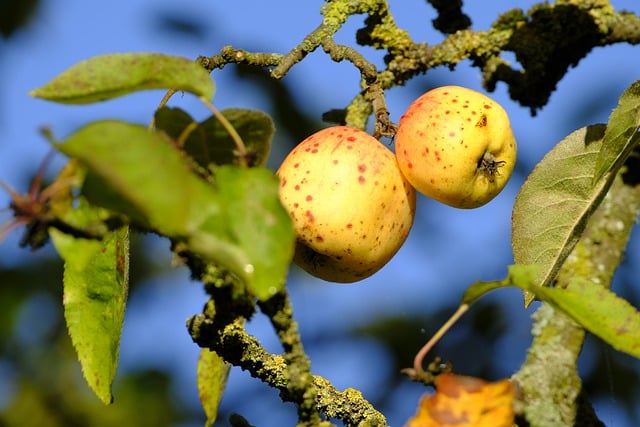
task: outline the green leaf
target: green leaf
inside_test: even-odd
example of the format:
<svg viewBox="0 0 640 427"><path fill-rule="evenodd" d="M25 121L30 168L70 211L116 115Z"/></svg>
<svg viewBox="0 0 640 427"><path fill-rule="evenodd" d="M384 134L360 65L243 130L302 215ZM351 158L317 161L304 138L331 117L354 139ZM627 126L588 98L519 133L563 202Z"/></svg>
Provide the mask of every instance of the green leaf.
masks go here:
<svg viewBox="0 0 640 427"><path fill-rule="evenodd" d="M140 126L117 121L99 121L85 126L73 134L63 143L55 146L62 152L81 161L89 170L82 193L93 203L128 216L141 225L159 230L169 236L189 235L207 216L214 216L222 209L215 190L192 173L187 163L179 151L160 135Z"/></svg>
<svg viewBox="0 0 640 427"><path fill-rule="evenodd" d="M49 230L55 246L64 260L63 295L64 314L69 334L79 359L86 381L99 398L106 404L113 402L111 387L117 370L120 338L123 324L128 288L129 246L129 231L127 226L108 234L102 241L76 238L54 229Z"/></svg>
<svg viewBox="0 0 640 427"><path fill-rule="evenodd" d="M582 278L573 278L565 289L559 288L539 287L536 277L540 266L532 265L517 265L510 267L508 279L500 281L475 283L468 288L463 297L463 304L470 304L489 291L499 288L508 286L517 287L533 295L567 315L587 330L611 345L615 349L636 357L640 357L640 312L629 303L601 285Z"/></svg>
<svg viewBox="0 0 640 427"><path fill-rule="evenodd" d="M613 111L609 119L603 140L602 147L599 153L595 169L594 184L601 179L607 173L611 171L615 172L621 167L628 156L640 142L640 133L637 132L640 125L640 81L637 81L627 88L620 98L617 108Z"/></svg>
<svg viewBox="0 0 640 427"><path fill-rule="evenodd" d="M183 154L160 134L152 132L141 126L115 121L100 121L86 126L70 136L64 143L55 145L60 151L79 160L88 170L82 192L91 203L127 216L134 222L187 245L190 250L207 261L221 265L243 280L250 291L260 298L266 298L283 287L293 250L294 235L291 220L281 204L277 193L278 183L272 172L263 168L241 168L229 166L219 168L215 177L216 185L210 184L198 177L189 167L189 163Z"/></svg>
<svg viewBox="0 0 640 427"><path fill-rule="evenodd" d="M184 142L178 142L187 127L196 124L194 119L186 112L180 108L163 106L157 110L154 115L154 121L157 130L165 132L179 146L184 144Z"/></svg>
<svg viewBox="0 0 640 427"><path fill-rule="evenodd" d="M605 129L605 125L596 125L586 127L572 133L554 147L538 164L522 186L515 203L512 218L512 242L515 264L536 264L541 267L535 279L538 286L548 286L555 278L562 264L579 239L588 219L598 206L611 184L613 175L605 175L593 185L595 167L599 154ZM525 304L528 305L533 299L533 295L525 293Z"/></svg>
<svg viewBox="0 0 640 427"><path fill-rule="evenodd" d="M207 417L205 427L213 425L217 417L218 408L224 392L231 365L218 356L216 353L207 349L201 349L197 367L197 385L199 393L200 401Z"/></svg>
<svg viewBox="0 0 640 427"><path fill-rule="evenodd" d="M280 203L278 195L279 181L272 172L264 168L242 168L231 166L223 166L216 170L216 177L219 191L226 209L230 235L244 250L250 260L253 279L248 285L249 291L262 300L266 300L284 288L289 264L293 256L294 245L283 245L282 242L293 242L295 237L293 226L289 215Z"/></svg>
<svg viewBox="0 0 640 427"><path fill-rule="evenodd" d="M535 292L539 299L545 301L566 314L586 329L610 344L613 348L636 357L640 357L640 313L629 303L601 285L581 278L576 278L570 281L566 289L552 288L529 288L529 292Z"/></svg>
<svg viewBox="0 0 640 427"><path fill-rule="evenodd" d="M216 116L212 116L188 130L185 140L178 142L195 161L206 169L210 169L212 165L241 164L238 157L236 144ZM248 153L247 162L249 166L261 166L265 164L269 154L273 135L275 131L273 122L269 115L259 111L242 109L227 109L220 112L239 134L244 143ZM164 131L175 140L180 140L188 126L193 126L193 119L185 112L177 108L163 107L156 112L155 120L157 128Z"/></svg>
<svg viewBox="0 0 640 427"><path fill-rule="evenodd" d="M153 53L117 53L97 56L80 62L63 72L43 86L31 91L29 95L65 104L83 104L107 100L137 91L153 89L171 89L188 92L211 100L214 93L213 81L206 70L196 62L187 58Z"/></svg>

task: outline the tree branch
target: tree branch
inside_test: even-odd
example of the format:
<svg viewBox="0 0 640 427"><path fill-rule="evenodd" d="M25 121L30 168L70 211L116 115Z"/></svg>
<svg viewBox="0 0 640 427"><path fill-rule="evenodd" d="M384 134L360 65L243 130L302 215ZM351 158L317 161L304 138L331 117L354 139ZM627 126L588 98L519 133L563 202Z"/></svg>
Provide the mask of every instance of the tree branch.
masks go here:
<svg viewBox="0 0 640 427"><path fill-rule="evenodd" d="M203 313L192 317L186 324L193 339L199 346L213 350L228 362L249 372L254 377L280 390L283 401L298 402L297 387L293 387L296 392L292 394L291 389L296 373L287 362L286 357L268 353L257 339L247 333L244 327L244 318L238 317L221 328L218 321L211 317L213 310L205 310ZM341 419L347 426L388 426L385 417L363 398L359 391L351 389L339 391L327 380L314 374L312 381L313 393L306 392L308 397L315 394L314 399L315 410L331 418Z"/></svg>
<svg viewBox="0 0 640 427"><path fill-rule="evenodd" d="M294 402L298 405L299 425L318 425L321 421L316 408L317 391L313 384L313 377L311 373L311 364L304 350L298 330L297 324L293 319L293 312L287 291L282 292L263 302L259 302L259 306L265 315L269 317L284 349L284 360L288 367L286 374L287 384L287 392Z"/></svg>
<svg viewBox="0 0 640 427"><path fill-rule="evenodd" d="M563 425L602 426L584 398L576 365L586 333L574 321L547 305L543 305L534 315L533 335L534 339L525 362L521 368L513 377L520 385L527 403L525 410L526 419L531 426ZM609 288L615 271L620 263L632 228L640 210L640 186L635 182L631 182L628 174L623 173L618 176L607 195L590 220L581 239L569 256L558 276L556 287L565 287L572 278L580 277Z"/></svg>
<svg viewBox="0 0 640 427"><path fill-rule="evenodd" d="M286 55L271 53L252 53L227 46L218 54L208 58L200 57L199 61L209 70L222 67L228 63L243 63L255 66L271 68L271 77L281 79L299 61L322 45L327 53L336 61L347 59L362 73L364 90L374 83L378 83L382 91L404 83L408 80L433 68L444 66L452 67L467 58L482 70L484 86L492 92L500 81L507 83L511 97L522 105L529 107L533 115L547 103L551 94L570 67L574 66L595 47L625 42L632 44L640 44L640 17L626 12L617 13L607 0L559 0L552 4L542 3L534 6L525 14L520 8L503 13L488 31L474 31L466 29L466 16L461 11L460 2L444 3L437 0L429 0L441 14L458 16L459 21L454 27L442 29L452 33L440 44L415 43L406 31L397 27L386 0L328 0L322 8L323 22ZM364 27L357 32L357 43L388 51L385 58L386 68L372 75L373 66L354 48L337 45L332 38L349 17L358 14L368 14ZM363 129L370 115L374 112L383 135L392 128L372 105L372 100L378 100L380 95L372 96L364 91L354 98L346 110L345 123ZM519 65L516 69L499 55L507 50L514 53Z"/></svg>

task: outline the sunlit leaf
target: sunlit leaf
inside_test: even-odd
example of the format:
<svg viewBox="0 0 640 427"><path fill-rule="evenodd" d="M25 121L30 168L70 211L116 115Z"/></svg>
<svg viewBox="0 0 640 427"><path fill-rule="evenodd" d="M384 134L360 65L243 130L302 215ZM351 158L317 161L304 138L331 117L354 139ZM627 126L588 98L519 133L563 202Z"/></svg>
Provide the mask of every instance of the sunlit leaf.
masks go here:
<svg viewBox="0 0 640 427"><path fill-rule="evenodd" d="M260 298L267 298L283 286L292 254L294 237L291 220L280 203L277 193L277 181L272 172L263 168L220 167L216 170L215 185L206 182L193 173L184 155L168 139L141 126L115 121L94 122L82 128L56 147L66 154L79 160L88 170L82 192L91 203L125 215L137 224L154 230L163 235L181 241L193 252L206 260L223 266L242 279L250 291Z"/></svg>
<svg viewBox="0 0 640 427"><path fill-rule="evenodd" d="M507 379L492 383L476 378L456 375L449 373L444 373L437 376L435 380L436 391L433 395L422 397L416 416L409 420L405 427L513 427L515 414L513 406L516 390L512 382Z"/></svg>
<svg viewBox="0 0 640 427"><path fill-rule="evenodd" d="M571 280L566 288L560 288L540 287L537 281L539 265L517 265L510 267L508 278L501 281L473 283L464 293L462 304L471 304L483 295L492 290L504 287L517 287L533 295L538 299L547 303L569 316L580 325L593 334L599 337L616 349L636 357L640 357L640 312L627 301L617 296L613 292L601 285L581 278L575 278Z"/></svg>
<svg viewBox="0 0 640 427"><path fill-rule="evenodd" d="M128 287L129 249L129 234L128 227L124 227L107 235L102 241L77 238L60 232L54 229L50 231L55 247L64 260L63 295L64 314L69 334L79 359L85 379L96 394L106 405L112 402L111 386L117 370L120 338L123 324Z"/></svg>
<svg viewBox="0 0 640 427"><path fill-rule="evenodd" d="M512 228L512 246L516 264L537 264L540 268L536 281L539 286L548 286L557 274L562 264L579 239L588 219L598 206L612 182L610 175L605 175L596 184L592 185L595 167L599 154L605 129L604 125L596 125L583 128L571 134L559 143L540 161L521 188L514 206ZM525 294L525 303L529 304L534 297L530 294Z"/></svg>
<svg viewBox="0 0 640 427"><path fill-rule="evenodd" d="M617 108L611 114L604 136L602 146L597 159L595 168L594 183L598 181L607 173L612 170L618 170L622 165L627 157L631 152L640 142L640 135L637 130L640 125L640 81L637 81L627 88L620 98Z"/></svg>
<svg viewBox="0 0 640 427"><path fill-rule="evenodd" d="M152 89L171 89L189 92L211 100L214 93L213 81L206 70L196 62L187 58L154 53L116 53L97 56L77 63L44 85L30 92L31 96L68 104L83 104L106 100L138 91Z"/></svg>
<svg viewBox="0 0 640 427"><path fill-rule="evenodd" d="M282 242L294 242L294 231L290 217L280 203L278 195L279 182L272 172L264 168L242 168L230 166L223 166L216 170L216 178L222 201L227 209L229 229L232 239L242 247L252 262L251 267L253 279L249 286L249 290L261 299L267 299L283 288L289 264L293 256L293 245L283 245ZM273 278L281 278L277 282Z"/></svg>
<svg viewBox="0 0 640 427"><path fill-rule="evenodd" d="M216 421L219 405L225 389L228 376L231 365L218 356L216 353L207 349L202 349L199 357L197 369L197 383L200 401L207 417L205 427L211 426Z"/></svg>
<svg viewBox="0 0 640 427"><path fill-rule="evenodd" d="M590 332L599 337L616 349L636 357L640 357L640 312L627 301L619 297L601 285L581 278L576 278L570 281L566 289L550 288L536 289L538 297L565 313Z"/></svg>
<svg viewBox="0 0 640 427"><path fill-rule="evenodd" d="M140 126L117 121L100 121L88 125L75 132L64 143L55 145L62 152L81 161L89 170L83 191L84 195L93 203L124 214L140 224L163 232L169 236L187 235L209 216L213 216L221 209L216 192L191 172L188 164L176 148L160 135Z"/></svg>

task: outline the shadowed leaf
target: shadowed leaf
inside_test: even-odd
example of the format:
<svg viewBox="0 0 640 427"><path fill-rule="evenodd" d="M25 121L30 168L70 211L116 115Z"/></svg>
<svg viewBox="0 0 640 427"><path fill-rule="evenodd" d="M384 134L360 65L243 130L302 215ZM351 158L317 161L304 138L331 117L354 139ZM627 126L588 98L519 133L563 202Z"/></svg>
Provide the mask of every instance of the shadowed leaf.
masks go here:
<svg viewBox="0 0 640 427"><path fill-rule="evenodd" d="M190 156L201 166L209 168L213 165L233 164L240 165L236 144L226 130L214 115L204 121L194 125L193 120L189 115L180 109L163 107L156 112L156 126L164 131L179 143ZM248 153L247 164L251 166L261 166L265 164L270 151L271 141L275 130L272 119L266 114L260 111L241 109L226 109L221 112L238 133L244 143ZM186 136L182 134L188 126L194 126Z"/></svg>

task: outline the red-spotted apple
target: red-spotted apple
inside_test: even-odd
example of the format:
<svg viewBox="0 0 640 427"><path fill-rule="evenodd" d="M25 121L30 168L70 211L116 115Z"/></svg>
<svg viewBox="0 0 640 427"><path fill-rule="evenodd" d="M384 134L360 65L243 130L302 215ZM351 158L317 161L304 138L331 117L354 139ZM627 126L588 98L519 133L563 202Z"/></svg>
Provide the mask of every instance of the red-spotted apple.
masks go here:
<svg viewBox="0 0 640 427"><path fill-rule="evenodd" d="M288 154L277 172L281 180L279 192L281 201L293 219L297 240L294 262L311 274L328 281L347 283L364 279L382 268L396 253L405 241L413 222L415 211L415 191L400 172L394 154L376 139L364 131L344 126L336 126L321 130L305 139Z"/></svg>
<svg viewBox="0 0 640 427"><path fill-rule="evenodd" d="M420 192L436 200L456 208L476 208L489 202L503 189L511 175L516 161L516 143L507 113L496 101L474 90L457 86L445 86L428 91L412 103L400 120L395 142L397 159L401 170L410 183Z"/></svg>

